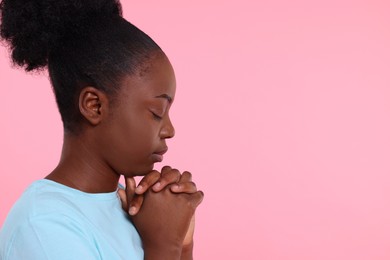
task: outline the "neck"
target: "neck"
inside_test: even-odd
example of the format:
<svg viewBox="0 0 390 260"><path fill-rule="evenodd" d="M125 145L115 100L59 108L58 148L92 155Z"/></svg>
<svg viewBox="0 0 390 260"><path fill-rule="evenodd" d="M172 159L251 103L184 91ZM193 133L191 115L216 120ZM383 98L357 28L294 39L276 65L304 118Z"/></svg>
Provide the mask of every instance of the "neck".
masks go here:
<svg viewBox="0 0 390 260"><path fill-rule="evenodd" d="M88 193L99 193L112 192L117 189L120 174L116 173L110 166L106 164L99 154L99 149L92 140L88 139L88 135L75 136L65 133L61 159L58 166L45 178Z"/></svg>

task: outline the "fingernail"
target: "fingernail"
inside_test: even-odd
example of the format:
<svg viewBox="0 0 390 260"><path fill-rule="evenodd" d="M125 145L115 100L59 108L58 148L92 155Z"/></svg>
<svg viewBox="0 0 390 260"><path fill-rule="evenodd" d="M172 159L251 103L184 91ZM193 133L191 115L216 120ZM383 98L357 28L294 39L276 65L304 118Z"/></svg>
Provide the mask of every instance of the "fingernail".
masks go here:
<svg viewBox="0 0 390 260"><path fill-rule="evenodd" d="M143 190L143 186L142 185L138 185L140 186L137 186L135 191L137 192L141 192Z"/></svg>
<svg viewBox="0 0 390 260"><path fill-rule="evenodd" d="M133 205L131 208L130 206L129 213L130 215L134 215L136 213L136 209Z"/></svg>
<svg viewBox="0 0 390 260"><path fill-rule="evenodd" d="M158 189L161 185L160 181L159 183L158 181L153 187L153 189Z"/></svg>
<svg viewBox="0 0 390 260"><path fill-rule="evenodd" d="M176 184L174 185L172 185L172 189L175 190L179 190L180 188L180 186Z"/></svg>

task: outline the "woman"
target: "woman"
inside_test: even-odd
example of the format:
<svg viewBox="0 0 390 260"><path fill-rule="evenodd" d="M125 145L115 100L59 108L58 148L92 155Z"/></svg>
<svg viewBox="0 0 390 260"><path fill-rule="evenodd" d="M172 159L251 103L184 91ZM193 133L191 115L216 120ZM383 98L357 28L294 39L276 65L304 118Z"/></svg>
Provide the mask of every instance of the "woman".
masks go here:
<svg viewBox="0 0 390 260"><path fill-rule="evenodd" d="M196 208L202 201L203 193L197 190L189 172L182 173L166 165L161 172L153 171L154 163L162 161L167 148L166 140L174 136L174 129L169 117L169 111L174 99L176 86L173 68L165 54L151 38L122 17L120 2L113 0L2 0L1 5L1 36L8 44L12 52L13 62L29 71L47 68L64 127L64 140L61 158L57 167L44 179L34 182L24 193L9 213L0 234L0 258L4 260L13 259L192 259L193 216ZM121 174L126 178L126 191L117 188ZM133 176L145 176L136 189Z"/></svg>

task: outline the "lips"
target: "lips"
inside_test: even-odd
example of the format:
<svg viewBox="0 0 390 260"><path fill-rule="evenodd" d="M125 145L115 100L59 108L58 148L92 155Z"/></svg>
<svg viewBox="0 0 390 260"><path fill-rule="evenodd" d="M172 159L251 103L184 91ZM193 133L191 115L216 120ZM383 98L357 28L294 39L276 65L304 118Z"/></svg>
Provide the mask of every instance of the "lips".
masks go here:
<svg viewBox="0 0 390 260"><path fill-rule="evenodd" d="M163 160L163 155L168 151L168 147L164 147L164 148L158 151L153 153L152 156L154 161L157 162L162 162Z"/></svg>
<svg viewBox="0 0 390 260"><path fill-rule="evenodd" d="M164 148L158 151L159 152L154 152L154 154L163 155L168 151L168 147L164 147Z"/></svg>

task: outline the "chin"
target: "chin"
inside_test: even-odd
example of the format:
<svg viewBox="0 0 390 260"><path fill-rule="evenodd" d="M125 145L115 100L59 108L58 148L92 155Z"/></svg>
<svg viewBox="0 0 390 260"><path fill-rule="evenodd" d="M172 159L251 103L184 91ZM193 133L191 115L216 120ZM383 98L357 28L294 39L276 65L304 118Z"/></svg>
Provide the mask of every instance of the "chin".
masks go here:
<svg viewBox="0 0 390 260"><path fill-rule="evenodd" d="M123 173L123 176L127 177L144 176L151 172L154 168L154 164L151 165L143 168L140 168L136 170L132 170L128 171L125 173Z"/></svg>

